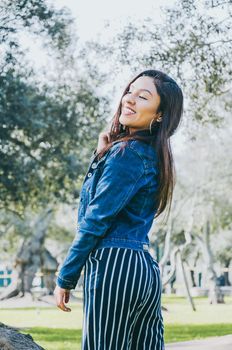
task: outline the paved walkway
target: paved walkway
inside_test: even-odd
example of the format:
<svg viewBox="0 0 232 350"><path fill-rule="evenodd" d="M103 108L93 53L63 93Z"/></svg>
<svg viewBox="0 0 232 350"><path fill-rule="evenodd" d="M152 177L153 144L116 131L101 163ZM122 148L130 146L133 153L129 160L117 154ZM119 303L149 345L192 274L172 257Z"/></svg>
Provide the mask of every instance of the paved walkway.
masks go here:
<svg viewBox="0 0 232 350"><path fill-rule="evenodd" d="M223 336L217 337L213 337L202 340L198 340L182 342L167 344L165 346L165 350L231 350L232 348L232 334L230 335Z"/></svg>

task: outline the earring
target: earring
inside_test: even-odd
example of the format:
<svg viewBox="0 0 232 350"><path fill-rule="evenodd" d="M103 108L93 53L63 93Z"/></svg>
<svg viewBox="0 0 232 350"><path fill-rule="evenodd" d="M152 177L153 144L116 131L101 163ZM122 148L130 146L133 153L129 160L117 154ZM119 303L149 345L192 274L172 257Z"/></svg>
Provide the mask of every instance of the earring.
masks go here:
<svg viewBox="0 0 232 350"><path fill-rule="evenodd" d="M149 130L150 128L150 133L152 136L152 129L151 131L152 124L155 118L153 118L150 123Z"/></svg>
<svg viewBox="0 0 232 350"><path fill-rule="evenodd" d="M162 120L162 118L160 116L157 120L157 122L161 122Z"/></svg>

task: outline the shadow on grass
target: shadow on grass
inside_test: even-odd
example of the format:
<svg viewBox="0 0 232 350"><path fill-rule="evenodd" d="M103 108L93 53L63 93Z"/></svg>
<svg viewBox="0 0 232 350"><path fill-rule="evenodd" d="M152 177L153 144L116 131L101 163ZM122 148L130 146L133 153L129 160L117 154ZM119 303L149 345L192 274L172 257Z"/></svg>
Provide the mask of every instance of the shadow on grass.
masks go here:
<svg viewBox="0 0 232 350"><path fill-rule="evenodd" d="M213 336L221 336L229 334L231 334L232 324L209 324L195 325L187 324L185 325L166 325L165 328L165 342L167 343L185 341L197 339L201 339Z"/></svg>

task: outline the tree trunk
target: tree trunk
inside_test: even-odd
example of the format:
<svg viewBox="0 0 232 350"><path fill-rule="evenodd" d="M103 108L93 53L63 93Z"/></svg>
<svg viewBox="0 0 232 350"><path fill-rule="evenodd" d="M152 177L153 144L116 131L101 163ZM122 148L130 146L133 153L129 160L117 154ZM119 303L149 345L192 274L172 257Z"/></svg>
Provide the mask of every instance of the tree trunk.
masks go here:
<svg viewBox="0 0 232 350"><path fill-rule="evenodd" d="M225 264L225 268L228 270L224 272L225 286L231 286L231 284L229 278L229 268L231 260L232 259L228 259Z"/></svg>
<svg viewBox="0 0 232 350"><path fill-rule="evenodd" d="M14 296L19 295L24 296L25 293L31 292L32 284L34 278L36 273L39 269L43 269L43 265L45 264L45 259L48 253L44 247L44 242L47 230L48 224L51 218L52 213L52 209L47 208L39 217L34 224L34 231L30 238L26 239L23 243L16 257L15 264L15 268L16 272L12 279L12 283L6 288L3 294L1 294L0 300L8 299ZM54 278L56 270L58 263L54 269L52 278ZM51 285L51 281L47 284Z"/></svg>
<svg viewBox="0 0 232 350"><path fill-rule="evenodd" d="M178 251L178 255L179 255L181 269L183 278L186 291L187 297L191 305L193 311L196 311L196 309L192 296L191 296L189 287L187 278L186 274L183 260L181 255L181 251Z"/></svg>
<svg viewBox="0 0 232 350"><path fill-rule="evenodd" d="M192 287L196 287L195 275L195 271L194 270L190 270L191 281L192 283Z"/></svg>
<svg viewBox="0 0 232 350"><path fill-rule="evenodd" d="M203 233L204 239L198 235L195 236L198 240L202 248L203 256L204 259L206 264L208 281L209 281L209 303L212 304L224 303L224 297L219 286L218 285L217 280L217 276L214 268L213 255L210 245L210 224L208 219L206 223Z"/></svg>
<svg viewBox="0 0 232 350"><path fill-rule="evenodd" d="M28 334L25 334L19 333L17 329L12 327L7 326L2 323L0 323L0 349L5 350L46 350L34 342L32 337Z"/></svg>
<svg viewBox="0 0 232 350"><path fill-rule="evenodd" d="M57 261L51 254L47 249L44 249L41 255L41 271L43 275L43 282L44 286L47 290L47 292L49 295L53 295L53 293L55 286L55 281L56 277L55 273L56 273L58 267L58 263Z"/></svg>

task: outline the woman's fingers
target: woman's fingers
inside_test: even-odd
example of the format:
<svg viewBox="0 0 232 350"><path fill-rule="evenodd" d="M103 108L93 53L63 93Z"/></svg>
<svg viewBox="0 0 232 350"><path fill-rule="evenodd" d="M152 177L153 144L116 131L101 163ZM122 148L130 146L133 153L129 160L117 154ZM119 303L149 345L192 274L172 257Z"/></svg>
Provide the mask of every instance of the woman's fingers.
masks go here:
<svg viewBox="0 0 232 350"><path fill-rule="evenodd" d="M99 134L97 149L97 151L98 153L110 143L110 132L104 131Z"/></svg>
<svg viewBox="0 0 232 350"><path fill-rule="evenodd" d="M65 303L68 303L69 301L70 293L71 292L67 291L65 293Z"/></svg>
<svg viewBox="0 0 232 350"><path fill-rule="evenodd" d="M110 132L107 133L108 139L108 144L110 141Z"/></svg>
<svg viewBox="0 0 232 350"><path fill-rule="evenodd" d="M55 291L54 289L54 294L57 307L61 309L62 311L69 312L72 310L64 304L67 303L69 301L70 291L59 287L60 286L56 286Z"/></svg>

